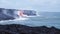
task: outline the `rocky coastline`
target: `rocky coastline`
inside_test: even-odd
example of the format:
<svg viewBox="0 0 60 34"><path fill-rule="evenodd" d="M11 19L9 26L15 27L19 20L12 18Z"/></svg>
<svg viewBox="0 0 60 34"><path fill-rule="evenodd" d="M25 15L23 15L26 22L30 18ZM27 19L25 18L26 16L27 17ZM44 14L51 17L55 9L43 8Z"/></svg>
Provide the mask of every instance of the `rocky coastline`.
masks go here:
<svg viewBox="0 0 60 34"><path fill-rule="evenodd" d="M25 25L15 24L12 24L8 25L0 25L0 34L60 34L60 29L58 29L54 27L49 27L51 28L44 26L34 27L30 27Z"/></svg>

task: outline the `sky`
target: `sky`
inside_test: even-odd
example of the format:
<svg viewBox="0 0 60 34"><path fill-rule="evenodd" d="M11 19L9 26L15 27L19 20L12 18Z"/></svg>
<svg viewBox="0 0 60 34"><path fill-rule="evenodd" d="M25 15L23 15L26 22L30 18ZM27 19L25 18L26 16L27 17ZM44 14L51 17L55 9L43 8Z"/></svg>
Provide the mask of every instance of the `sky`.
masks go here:
<svg viewBox="0 0 60 34"><path fill-rule="evenodd" d="M18 9L31 10L35 10L41 12L47 12L45 11L50 12L60 12L60 0L0 0L0 8L4 8L13 9Z"/></svg>

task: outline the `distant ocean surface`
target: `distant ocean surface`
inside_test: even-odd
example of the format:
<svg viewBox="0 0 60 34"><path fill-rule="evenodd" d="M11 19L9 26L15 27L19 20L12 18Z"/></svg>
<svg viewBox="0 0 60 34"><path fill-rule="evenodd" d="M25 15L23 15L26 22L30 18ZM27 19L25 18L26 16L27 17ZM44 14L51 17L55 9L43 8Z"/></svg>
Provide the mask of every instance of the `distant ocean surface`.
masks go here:
<svg viewBox="0 0 60 34"><path fill-rule="evenodd" d="M19 18L12 20L10 20L0 21L0 24L4 25L9 24L20 24L29 26L33 27L40 26L45 26L49 27L53 26L60 29L60 12L39 12L39 16L33 17L23 18Z"/></svg>

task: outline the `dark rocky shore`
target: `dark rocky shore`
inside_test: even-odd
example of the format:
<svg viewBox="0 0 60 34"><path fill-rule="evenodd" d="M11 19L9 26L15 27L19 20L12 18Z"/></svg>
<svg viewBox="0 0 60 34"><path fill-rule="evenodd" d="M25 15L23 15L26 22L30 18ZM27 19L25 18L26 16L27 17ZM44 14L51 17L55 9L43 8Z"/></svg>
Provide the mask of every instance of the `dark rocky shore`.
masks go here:
<svg viewBox="0 0 60 34"><path fill-rule="evenodd" d="M19 17L18 12L18 11L24 12L21 14L24 14L28 16L36 16L36 11L32 10L22 10L16 9L12 9L0 8L0 21L3 20L13 20ZM19 12L19 13L20 13L21 12Z"/></svg>
<svg viewBox="0 0 60 34"><path fill-rule="evenodd" d="M0 25L0 34L60 34L60 29L54 28L56 27L51 27L49 28L45 26L35 27L31 27L23 25L15 24L12 24L8 25Z"/></svg>

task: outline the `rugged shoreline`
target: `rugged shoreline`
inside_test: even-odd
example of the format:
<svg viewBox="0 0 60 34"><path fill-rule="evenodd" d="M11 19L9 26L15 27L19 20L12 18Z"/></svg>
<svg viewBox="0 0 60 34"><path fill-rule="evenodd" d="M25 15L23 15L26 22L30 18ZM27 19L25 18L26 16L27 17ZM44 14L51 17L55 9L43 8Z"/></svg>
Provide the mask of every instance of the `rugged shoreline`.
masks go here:
<svg viewBox="0 0 60 34"><path fill-rule="evenodd" d="M9 25L0 25L0 34L60 34L60 29L58 29L54 27L49 28L45 26L35 27L31 27L23 25L17 24L11 24Z"/></svg>

